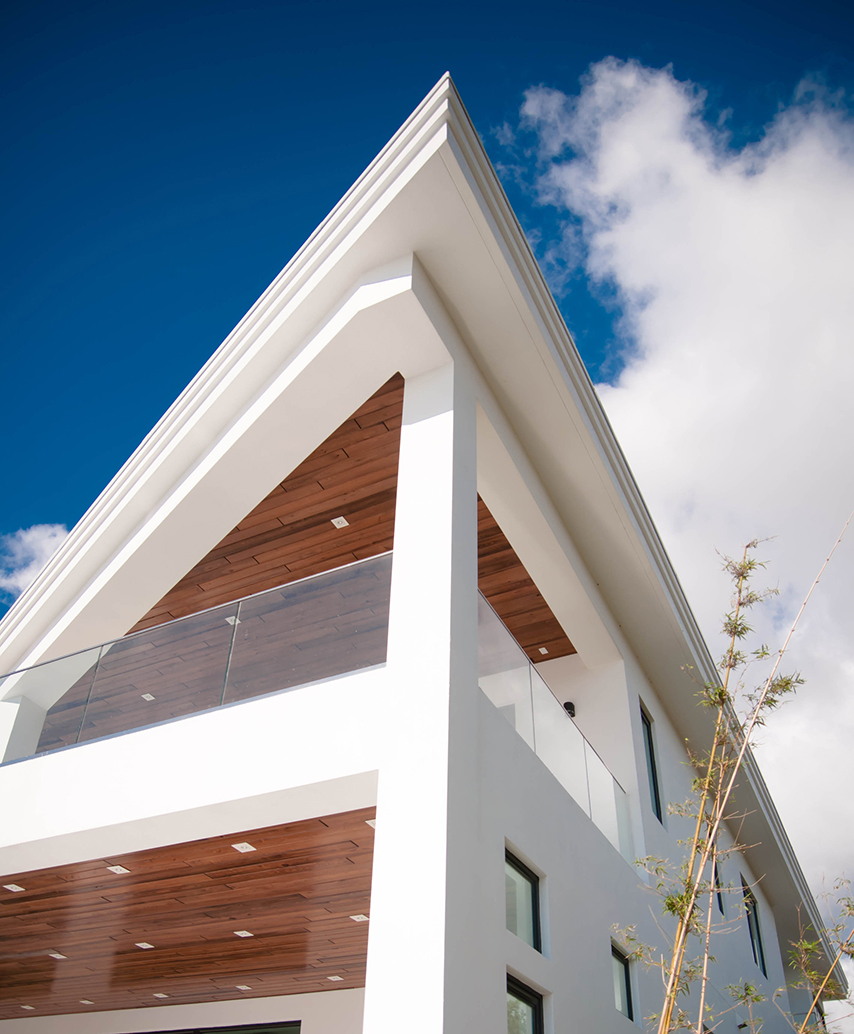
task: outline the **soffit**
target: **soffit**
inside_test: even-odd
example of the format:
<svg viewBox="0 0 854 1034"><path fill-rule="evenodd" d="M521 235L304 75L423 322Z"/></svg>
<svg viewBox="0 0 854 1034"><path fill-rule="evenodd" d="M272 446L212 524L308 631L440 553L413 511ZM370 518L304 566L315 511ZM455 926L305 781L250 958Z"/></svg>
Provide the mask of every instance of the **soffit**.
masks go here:
<svg viewBox="0 0 854 1034"><path fill-rule="evenodd" d="M19 894L0 888L0 1019L326 991L364 986L368 924L350 917L369 914L373 847L372 808L4 877L4 882L26 888ZM231 845L247 842L257 849L242 854ZM122 865L130 872L114 875L106 866ZM234 931L249 931L253 937L238 937Z"/></svg>

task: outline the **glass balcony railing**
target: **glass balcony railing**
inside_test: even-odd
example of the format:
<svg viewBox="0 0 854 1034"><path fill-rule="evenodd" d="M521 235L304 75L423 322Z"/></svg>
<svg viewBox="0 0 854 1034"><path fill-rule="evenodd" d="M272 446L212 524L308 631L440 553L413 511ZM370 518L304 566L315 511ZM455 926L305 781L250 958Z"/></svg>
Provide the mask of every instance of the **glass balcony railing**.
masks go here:
<svg viewBox="0 0 854 1034"><path fill-rule="evenodd" d="M105 644L0 677L0 698L25 696L47 708L42 727L30 730L31 747L22 757L120 733L376 665L386 660L392 554L387 553L139 632Z"/></svg>
<svg viewBox="0 0 854 1034"><path fill-rule="evenodd" d="M519 645L484 597L479 594L479 684L484 693L626 860L634 861L626 794L553 694Z"/></svg>

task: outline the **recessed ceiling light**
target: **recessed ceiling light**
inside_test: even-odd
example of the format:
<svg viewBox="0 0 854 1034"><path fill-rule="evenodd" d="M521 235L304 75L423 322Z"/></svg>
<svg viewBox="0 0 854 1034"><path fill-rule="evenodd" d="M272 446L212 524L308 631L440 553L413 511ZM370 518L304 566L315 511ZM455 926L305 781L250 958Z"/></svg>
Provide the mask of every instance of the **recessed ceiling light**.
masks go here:
<svg viewBox="0 0 854 1034"><path fill-rule="evenodd" d="M548 653L548 649L544 647L540 647L538 652L542 655L547 655Z"/></svg>
<svg viewBox="0 0 854 1034"><path fill-rule="evenodd" d="M235 985L236 989L238 989L242 991L247 991L252 989L250 985Z"/></svg>
<svg viewBox="0 0 854 1034"><path fill-rule="evenodd" d="M360 922L364 922L369 920L368 916L364 914L358 914L356 915L351 915L350 917L353 921Z"/></svg>
<svg viewBox="0 0 854 1034"><path fill-rule="evenodd" d="M141 694L142 699L147 701L151 701L155 700L155 696L148 692Z"/></svg>
<svg viewBox="0 0 854 1034"><path fill-rule="evenodd" d="M254 936L254 934L246 930L233 931L235 935L242 938L249 938Z"/></svg>
<svg viewBox="0 0 854 1034"><path fill-rule="evenodd" d="M89 1005L93 1005L94 1003L93 1001L89 1000L79 1000L81 1005L82 1004Z"/></svg>
<svg viewBox="0 0 854 1034"><path fill-rule="evenodd" d="M30 1005L21 1005L20 1007L25 1010L32 1010L36 1007L34 1007Z"/></svg>
<svg viewBox="0 0 854 1034"><path fill-rule="evenodd" d="M366 825L367 824L373 828L376 829L376 819L369 819L367 820L366 821Z"/></svg>
<svg viewBox="0 0 854 1034"><path fill-rule="evenodd" d="M131 871L125 867L121 865L108 865L106 868L110 871L115 874L126 874Z"/></svg>
<svg viewBox="0 0 854 1034"><path fill-rule="evenodd" d="M169 997L169 995L165 993L153 993L153 996L159 999L164 999Z"/></svg>
<svg viewBox="0 0 854 1034"><path fill-rule="evenodd" d="M134 945L142 949L151 949L155 946L147 942L136 942Z"/></svg>
<svg viewBox="0 0 854 1034"><path fill-rule="evenodd" d="M232 848L239 852L244 853L252 852L257 850L254 846L247 842L240 842L242 843L231 844Z"/></svg>
<svg viewBox="0 0 854 1034"><path fill-rule="evenodd" d="M55 951L49 951L48 956L58 960L63 960L67 958L67 956L59 952Z"/></svg>
<svg viewBox="0 0 854 1034"><path fill-rule="evenodd" d="M339 975L334 975L326 977L330 981L336 982L339 981L343 981L343 977Z"/></svg>
<svg viewBox="0 0 854 1034"><path fill-rule="evenodd" d="M349 523L344 516L340 516L332 519L331 522L336 528L341 529L349 526Z"/></svg>
<svg viewBox="0 0 854 1034"><path fill-rule="evenodd" d="M8 890L12 892L22 892L26 889L19 885L12 883L7 885L3 885L3 888Z"/></svg>

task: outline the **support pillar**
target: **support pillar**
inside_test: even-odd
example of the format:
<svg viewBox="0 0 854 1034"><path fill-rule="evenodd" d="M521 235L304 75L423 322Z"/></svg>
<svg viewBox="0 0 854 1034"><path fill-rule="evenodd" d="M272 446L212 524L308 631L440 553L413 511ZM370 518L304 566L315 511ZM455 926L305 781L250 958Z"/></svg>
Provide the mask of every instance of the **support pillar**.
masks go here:
<svg viewBox="0 0 854 1034"><path fill-rule="evenodd" d="M388 658L389 693L385 750L379 780L364 1028L365 1034L430 1034L485 1031L495 1025L485 1005L490 988L500 1023L504 1006L503 975L485 974L477 939L483 935L478 893L477 622L476 416L473 387L458 365L449 364L407 380L405 388L395 529Z"/></svg>

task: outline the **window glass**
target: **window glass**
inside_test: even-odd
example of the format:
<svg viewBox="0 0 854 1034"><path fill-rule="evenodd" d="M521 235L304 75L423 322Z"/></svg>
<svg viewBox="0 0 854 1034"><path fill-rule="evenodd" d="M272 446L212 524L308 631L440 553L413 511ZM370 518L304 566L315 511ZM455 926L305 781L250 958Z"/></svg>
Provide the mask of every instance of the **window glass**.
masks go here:
<svg viewBox="0 0 854 1034"><path fill-rule="evenodd" d="M763 974L767 978L767 971L759 923L757 901L742 877L742 883L748 929L754 960Z"/></svg>
<svg viewBox="0 0 854 1034"><path fill-rule="evenodd" d="M657 818L662 821L662 810L658 779L657 767L651 719L641 707L641 717L645 752L652 807Z"/></svg>
<svg viewBox="0 0 854 1034"><path fill-rule="evenodd" d="M506 925L509 930L537 950L541 950L539 912L538 876L507 852L505 858L505 885Z"/></svg>
<svg viewBox="0 0 854 1034"><path fill-rule="evenodd" d="M543 1034L543 1019L542 998L539 994L508 975L507 982L507 1034Z"/></svg>
<svg viewBox="0 0 854 1034"><path fill-rule="evenodd" d="M616 948L612 947L612 965L615 1003L616 1009L628 1018L633 1020L633 1013L628 960Z"/></svg>
<svg viewBox="0 0 854 1034"><path fill-rule="evenodd" d="M724 915L724 911L722 887L720 876L720 872L717 860L715 860L713 867L714 883L718 909L721 915Z"/></svg>

